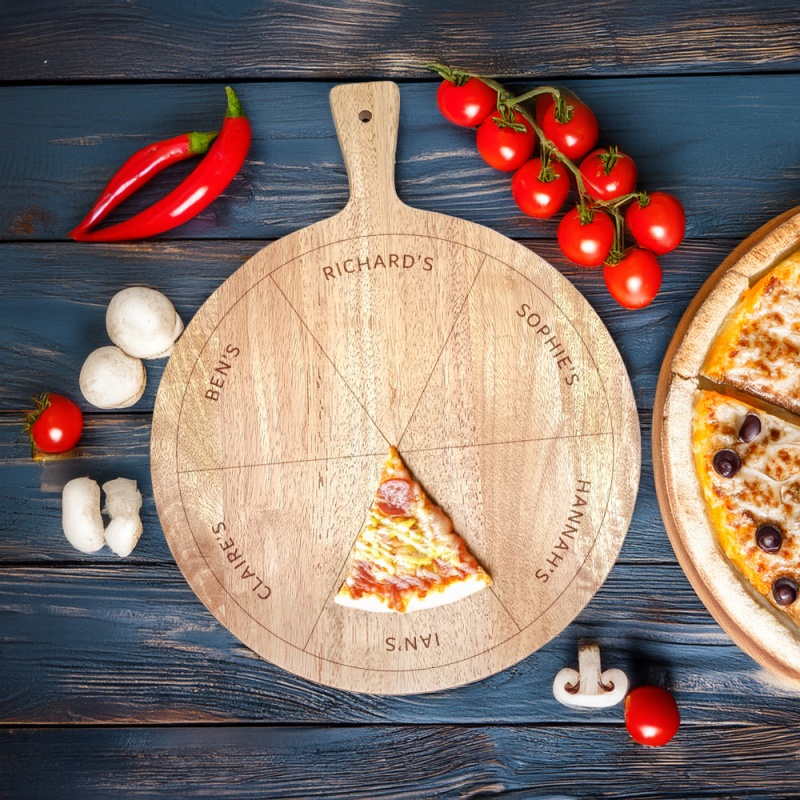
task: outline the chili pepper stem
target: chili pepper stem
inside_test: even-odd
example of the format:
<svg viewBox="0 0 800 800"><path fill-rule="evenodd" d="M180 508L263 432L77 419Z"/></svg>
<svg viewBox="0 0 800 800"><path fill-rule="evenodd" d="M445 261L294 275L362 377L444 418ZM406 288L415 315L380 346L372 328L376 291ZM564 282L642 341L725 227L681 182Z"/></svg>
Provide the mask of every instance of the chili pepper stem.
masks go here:
<svg viewBox="0 0 800 800"><path fill-rule="evenodd" d="M187 134L190 153L194 155L200 155L207 152L211 144L219 136L219 131L201 132L194 131Z"/></svg>
<svg viewBox="0 0 800 800"><path fill-rule="evenodd" d="M225 116L229 118L239 118L245 116L240 102L234 91L230 86L226 86L225 88L228 104Z"/></svg>

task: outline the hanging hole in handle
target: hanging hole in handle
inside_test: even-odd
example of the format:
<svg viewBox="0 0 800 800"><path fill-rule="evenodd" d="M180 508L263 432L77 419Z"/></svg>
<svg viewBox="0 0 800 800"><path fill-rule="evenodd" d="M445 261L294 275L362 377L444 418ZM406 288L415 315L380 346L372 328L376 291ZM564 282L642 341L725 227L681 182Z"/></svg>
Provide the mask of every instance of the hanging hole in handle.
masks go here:
<svg viewBox="0 0 800 800"><path fill-rule="evenodd" d="M365 109L359 112L358 116L359 120L363 123L367 123L371 121L372 117L371 111Z"/></svg>

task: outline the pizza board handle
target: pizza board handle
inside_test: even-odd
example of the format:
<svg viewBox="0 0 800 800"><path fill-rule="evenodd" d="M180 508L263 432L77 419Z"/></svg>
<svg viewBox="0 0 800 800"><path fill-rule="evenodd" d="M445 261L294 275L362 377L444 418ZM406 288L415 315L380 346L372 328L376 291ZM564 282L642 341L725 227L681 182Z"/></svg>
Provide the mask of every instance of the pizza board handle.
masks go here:
<svg viewBox="0 0 800 800"><path fill-rule="evenodd" d="M399 122L400 97L398 87L393 81L338 85L330 91L330 102L339 142L342 151L350 185L350 199L342 214L357 215L360 228L386 229L385 223L391 220L392 210L402 204L396 193L394 180L396 147Z"/></svg>

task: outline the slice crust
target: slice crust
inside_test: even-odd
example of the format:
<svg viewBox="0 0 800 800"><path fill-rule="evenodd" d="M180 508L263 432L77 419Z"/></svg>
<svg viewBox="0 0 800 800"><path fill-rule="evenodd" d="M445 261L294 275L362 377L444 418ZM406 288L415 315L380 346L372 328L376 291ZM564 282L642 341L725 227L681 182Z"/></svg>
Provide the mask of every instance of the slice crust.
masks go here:
<svg viewBox="0 0 800 800"><path fill-rule="evenodd" d="M372 505L351 553L347 575L334 600L338 604L367 611L394 612L402 613L430 608L459 600L490 585L491 578L469 551L464 541L454 530L449 516L429 499L419 483L413 478L393 446L383 468Z"/></svg>

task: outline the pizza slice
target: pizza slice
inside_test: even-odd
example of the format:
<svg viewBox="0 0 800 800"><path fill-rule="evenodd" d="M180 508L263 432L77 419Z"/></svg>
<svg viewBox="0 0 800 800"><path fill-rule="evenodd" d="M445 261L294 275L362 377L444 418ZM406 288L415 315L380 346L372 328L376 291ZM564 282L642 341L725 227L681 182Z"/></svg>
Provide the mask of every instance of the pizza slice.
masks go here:
<svg viewBox="0 0 800 800"><path fill-rule="evenodd" d="M800 298L800 250L775 267L745 292L727 316L707 356L702 373L716 382L729 385L797 413L800 413Z"/></svg>
<svg viewBox="0 0 800 800"><path fill-rule="evenodd" d="M463 540L454 530L449 516L431 501L407 469L393 446L383 468L378 487L366 521L359 534L351 554L347 576L334 600L338 604L368 611L407 612L430 608L456 601L491 585L491 579L468 550Z"/></svg>
<svg viewBox="0 0 800 800"><path fill-rule="evenodd" d="M693 449L697 473L711 522L725 555L753 587L772 604L800 623L800 603L797 598L800 579L800 428L774 416L727 396L704 390L698 392L695 402L693 420Z"/></svg>

